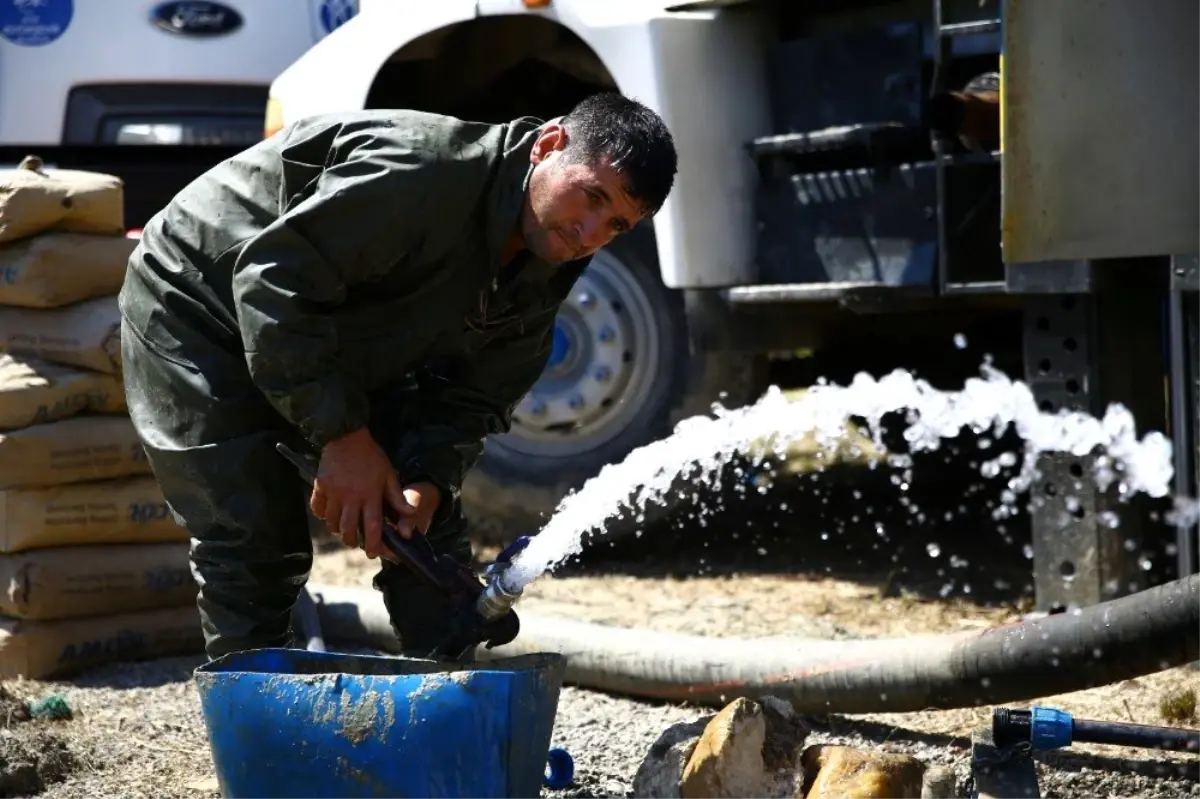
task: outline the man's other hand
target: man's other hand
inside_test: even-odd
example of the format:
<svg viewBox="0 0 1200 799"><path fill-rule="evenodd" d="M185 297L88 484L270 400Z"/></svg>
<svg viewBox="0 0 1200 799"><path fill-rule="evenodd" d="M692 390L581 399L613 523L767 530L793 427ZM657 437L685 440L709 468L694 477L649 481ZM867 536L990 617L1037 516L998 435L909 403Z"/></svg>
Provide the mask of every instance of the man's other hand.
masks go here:
<svg viewBox="0 0 1200 799"><path fill-rule="evenodd" d="M423 534L427 533L433 518L440 504L440 491L435 484L427 482L420 482L408 485L404 489L403 494L407 504L415 510L409 515L402 515L397 526L398 531L403 538L410 538L414 531Z"/></svg>
<svg viewBox="0 0 1200 799"><path fill-rule="evenodd" d="M413 496L423 503L419 511L409 503L388 457L364 427L354 432L326 444L322 451L319 467L310 502L311 508L316 517L324 520L329 531L340 536L346 546L357 547L360 543L369 558L382 557L395 561L395 557L382 542L382 508L385 500L396 510L402 520L407 520L425 513L426 496L423 491ZM363 541L359 541L359 527L363 530ZM401 533L411 535L411 526Z"/></svg>

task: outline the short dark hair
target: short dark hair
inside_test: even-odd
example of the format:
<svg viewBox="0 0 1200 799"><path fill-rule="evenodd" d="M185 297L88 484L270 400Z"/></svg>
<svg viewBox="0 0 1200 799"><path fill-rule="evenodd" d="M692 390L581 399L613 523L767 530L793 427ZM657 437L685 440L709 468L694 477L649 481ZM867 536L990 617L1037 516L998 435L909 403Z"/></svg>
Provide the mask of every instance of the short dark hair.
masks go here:
<svg viewBox="0 0 1200 799"><path fill-rule="evenodd" d="M657 213L671 191L677 169L677 156L671 133L659 115L639 102L615 92L605 92L589 96L576 105L561 121L569 139L563 154L568 161L579 163L593 163L602 160L621 173L630 197L641 205L649 217Z"/></svg>

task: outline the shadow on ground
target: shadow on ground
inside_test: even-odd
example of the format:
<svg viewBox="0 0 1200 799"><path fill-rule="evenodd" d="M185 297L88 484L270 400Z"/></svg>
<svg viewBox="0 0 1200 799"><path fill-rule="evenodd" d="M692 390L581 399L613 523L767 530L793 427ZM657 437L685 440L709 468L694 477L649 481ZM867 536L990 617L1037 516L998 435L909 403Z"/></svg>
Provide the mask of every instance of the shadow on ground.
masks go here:
<svg viewBox="0 0 1200 799"><path fill-rule="evenodd" d="M147 660L116 662L96 667L56 682L79 688L113 688L118 689L151 688L173 683L190 682L195 669L207 662L207 658L201 653L194 654L158 658Z"/></svg>

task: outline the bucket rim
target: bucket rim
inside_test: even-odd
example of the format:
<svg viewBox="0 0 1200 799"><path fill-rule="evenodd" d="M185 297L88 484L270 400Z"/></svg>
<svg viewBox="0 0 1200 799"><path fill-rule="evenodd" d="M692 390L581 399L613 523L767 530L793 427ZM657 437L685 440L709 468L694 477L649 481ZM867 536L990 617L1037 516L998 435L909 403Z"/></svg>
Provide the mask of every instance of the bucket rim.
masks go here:
<svg viewBox="0 0 1200 799"><path fill-rule="evenodd" d="M202 664L193 670L193 676L297 676L344 675L356 677L400 677L467 672L495 672L510 673L551 671L561 673L565 668L566 656L557 652L536 652L465 662L426 660L386 654L358 654L334 652L317 652L300 649L278 647L243 650L226 654ZM261 662L273 654L281 655L279 662L293 666L284 670L263 668ZM354 665L375 666L377 670L363 670L345 667ZM311 668L296 668L302 664L309 664ZM328 663L328 669L319 667Z"/></svg>

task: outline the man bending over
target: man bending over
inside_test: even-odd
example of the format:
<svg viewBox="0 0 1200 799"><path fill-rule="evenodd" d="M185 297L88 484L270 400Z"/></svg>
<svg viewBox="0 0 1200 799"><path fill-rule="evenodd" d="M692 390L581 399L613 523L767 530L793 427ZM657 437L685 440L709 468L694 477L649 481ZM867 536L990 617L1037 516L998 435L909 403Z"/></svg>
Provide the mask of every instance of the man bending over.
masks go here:
<svg viewBox="0 0 1200 799"><path fill-rule="evenodd" d="M426 534L434 549L467 564L471 554L458 494L465 475L481 453L485 436L509 431L513 409L538 378L548 357L556 312L594 252L656 213L673 187L677 159L671 135L655 112L619 94L599 94L583 101L564 117L546 122L528 118L492 125L403 110L371 110L306 118L215 167L190 184L146 225L120 293L124 378L130 413L171 512L191 534L191 565L209 658L244 649L292 645L290 614L312 566L312 549L298 471L274 449L278 441L319 454L318 480L309 497L312 512L346 543L382 560L373 585L381 591L404 654L424 656L446 632L452 608L391 556L381 542L383 502L401 515L400 535Z"/></svg>

